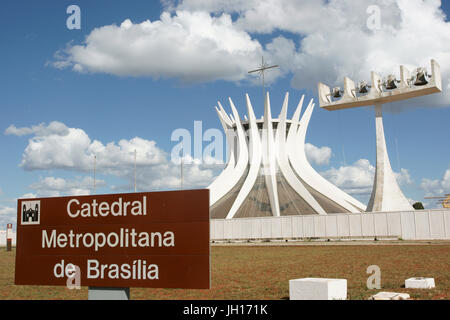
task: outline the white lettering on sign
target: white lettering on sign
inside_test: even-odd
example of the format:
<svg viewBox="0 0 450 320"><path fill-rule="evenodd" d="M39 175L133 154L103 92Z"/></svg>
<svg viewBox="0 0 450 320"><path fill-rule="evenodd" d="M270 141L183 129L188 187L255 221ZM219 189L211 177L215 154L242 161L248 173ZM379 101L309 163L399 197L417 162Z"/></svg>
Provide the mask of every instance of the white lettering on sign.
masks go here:
<svg viewBox="0 0 450 320"><path fill-rule="evenodd" d="M124 201L121 197L110 205L108 202L97 203L96 199L93 199L91 203L82 203L77 199L71 199L67 204L67 214L72 218L76 218L80 216L84 218L93 217L105 217L111 214L113 216L126 216L130 214L134 216L143 216L147 215L147 200L146 196L143 196L142 201Z"/></svg>
<svg viewBox="0 0 450 320"><path fill-rule="evenodd" d="M64 248L68 247L73 248L92 248L96 251L106 246L111 248L118 247L122 248L135 247L175 247L175 236L173 231L167 231L163 233L159 232L138 232L133 228L130 230L126 228L120 228L119 232L111 232L107 234L102 232L94 233L75 233L71 229L68 234L63 232L57 233L56 229L48 233L47 230L42 230L42 248Z"/></svg>
<svg viewBox="0 0 450 320"><path fill-rule="evenodd" d="M142 259L135 260L131 263L117 264L101 264L97 259L87 259L87 279L121 279L144 280L155 280L159 279L159 267L155 264L148 264L146 260L140 260ZM80 276L81 272L79 267L71 263L66 264L65 260L62 260L58 263L56 263L53 269L53 277L60 278L68 277L68 281L66 282L72 281L76 276ZM78 282L76 285L80 285Z"/></svg>
<svg viewBox="0 0 450 320"><path fill-rule="evenodd" d="M154 280L159 279L159 270L158 265L154 264L147 265L147 261L143 260L135 260L130 264L100 264L99 260L93 259L89 259L87 262L87 278L90 279L115 279L150 280Z"/></svg>
<svg viewBox="0 0 450 320"><path fill-rule="evenodd" d="M55 277L57 278L61 278L66 277L70 278L74 276L74 272L76 271L76 266L71 263L69 263L66 265L64 260L61 260L61 262L56 264L55 265L53 271Z"/></svg>

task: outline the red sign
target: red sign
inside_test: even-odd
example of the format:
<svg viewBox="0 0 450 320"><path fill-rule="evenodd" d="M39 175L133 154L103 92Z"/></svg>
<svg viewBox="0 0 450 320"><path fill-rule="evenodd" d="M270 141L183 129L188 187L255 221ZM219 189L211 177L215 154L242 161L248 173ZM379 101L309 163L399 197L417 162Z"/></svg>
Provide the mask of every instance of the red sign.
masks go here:
<svg viewBox="0 0 450 320"><path fill-rule="evenodd" d="M18 200L18 216L15 285L66 285L68 278L80 275L81 286L114 287L185 288L210 288L209 201L209 190L189 190L181 191L83 196Z"/></svg>

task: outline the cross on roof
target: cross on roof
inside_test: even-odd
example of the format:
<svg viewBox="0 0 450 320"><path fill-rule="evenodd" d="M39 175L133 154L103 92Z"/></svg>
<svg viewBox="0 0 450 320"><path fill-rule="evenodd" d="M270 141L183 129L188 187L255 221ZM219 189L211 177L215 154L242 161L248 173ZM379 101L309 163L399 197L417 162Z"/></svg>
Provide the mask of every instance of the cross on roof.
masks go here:
<svg viewBox="0 0 450 320"><path fill-rule="evenodd" d="M255 73L257 72L262 79L263 91L263 95L265 95L265 91L264 87L265 85L265 81L264 74L266 70L273 68L279 67L278 65L274 65L270 66L264 61L264 57L262 57L262 61L261 64L258 69L252 70L247 73L251 74L249 73Z"/></svg>

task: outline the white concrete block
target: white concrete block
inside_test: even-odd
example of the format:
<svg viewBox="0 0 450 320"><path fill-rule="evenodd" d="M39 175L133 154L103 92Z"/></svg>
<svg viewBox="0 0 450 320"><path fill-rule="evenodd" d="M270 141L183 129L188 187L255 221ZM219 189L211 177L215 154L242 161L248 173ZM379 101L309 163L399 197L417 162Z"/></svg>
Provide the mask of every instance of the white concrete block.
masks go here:
<svg viewBox="0 0 450 320"><path fill-rule="evenodd" d="M406 300L410 299L410 295L405 293L387 292L380 292L370 297L369 300Z"/></svg>
<svg viewBox="0 0 450 320"><path fill-rule="evenodd" d="M347 300L347 280L345 279L310 278L302 278L300 279L294 279L289 281L289 288L290 300Z"/></svg>
<svg viewBox="0 0 450 320"><path fill-rule="evenodd" d="M409 288L428 289L435 288L435 283L434 278L414 277L416 278L410 278L405 280L405 288Z"/></svg>

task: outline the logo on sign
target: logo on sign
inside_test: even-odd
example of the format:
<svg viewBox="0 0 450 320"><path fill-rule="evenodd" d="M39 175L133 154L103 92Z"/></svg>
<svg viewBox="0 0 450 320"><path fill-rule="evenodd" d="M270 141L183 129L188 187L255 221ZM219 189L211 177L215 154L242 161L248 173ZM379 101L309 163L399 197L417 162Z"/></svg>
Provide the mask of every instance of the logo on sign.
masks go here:
<svg viewBox="0 0 450 320"><path fill-rule="evenodd" d="M40 201L23 201L22 204L22 213L21 218L22 216L21 224L24 225L39 225L40 223Z"/></svg>

